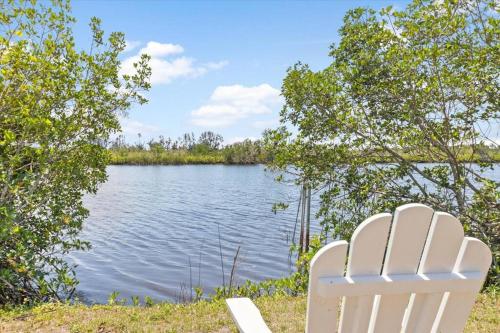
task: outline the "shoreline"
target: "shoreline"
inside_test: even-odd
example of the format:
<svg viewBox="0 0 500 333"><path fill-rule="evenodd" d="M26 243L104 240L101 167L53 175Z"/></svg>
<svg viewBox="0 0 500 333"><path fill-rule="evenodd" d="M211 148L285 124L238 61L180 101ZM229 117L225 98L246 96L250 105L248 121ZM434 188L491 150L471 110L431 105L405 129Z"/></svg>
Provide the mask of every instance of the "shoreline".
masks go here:
<svg viewBox="0 0 500 333"><path fill-rule="evenodd" d="M250 163L239 163L217 162L206 162L202 161L196 162L186 162L188 163L180 162L175 163L165 162L152 162L154 163L146 162L127 161L125 162L114 162L108 163L108 166L112 165L113 166L169 166L198 165L215 165L238 166L245 166L264 165L268 165L269 163L260 162ZM417 160L413 161L413 163L424 164L445 164L448 162L442 161L437 161ZM392 164L397 162L385 161L375 161L371 164ZM485 163L486 161L482 160L475 161L468 161L462 163L470 163L474 164ZM496 160L492 161L487 161L489 163L495 164L500 164L500 160Z"/></svg>
<svg viewBox="0 0 500 333"><path fill-rule="evenodd" d="M224 149L201 152L184 149L156 151L146 150L118 150L108 149L109 161L108 165L220 165L245 165L272 164L273 160L273 155L264 149L260 149L256 150L248 149L235 150L234 148L222 148ZM500 150L492 149L484 155L479 155L471 156L466 154L458 157L459 162L479 164L480 163L491 163L496 164L500 163ZM403 157L409 162L414 163L447 163L447 160L431 159L420 156L412 156L402 153ZM401 163L386 156L379 156L365 157L366 163L379 164L388 164ZM353 152L353 156L358 155Z"/></svg>
<svg viewBox="0 0 500 333"><path fill-rule="evenodd" d="M193 303L178 304L170 303L160 303L148 306L97 305L89 306L79 304L47 303L30 308L0 309L0 331L37 332L71 331L114 332L129 331L133 332L152 331L198 332L231 332L236 330L224 300L215 301L200 301ZM304 332L306 305L306 296L279 296L275 295L256 298L255 303L261 312L264 319L273 332ZM500 299L497 293L493 292L479 294L468 320L464 332L496 332L500 318Z"/></svg>

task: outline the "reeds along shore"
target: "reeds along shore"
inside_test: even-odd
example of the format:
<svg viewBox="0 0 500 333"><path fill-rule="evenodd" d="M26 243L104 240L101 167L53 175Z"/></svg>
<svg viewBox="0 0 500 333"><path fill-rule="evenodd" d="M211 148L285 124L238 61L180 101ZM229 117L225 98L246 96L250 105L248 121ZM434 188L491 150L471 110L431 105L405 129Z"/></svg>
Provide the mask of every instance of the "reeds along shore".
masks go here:
<svg viewBox="0 0 500 333"><path fill-rule="evenodd" d="M245 154L224 149L201 154L187 150L168 150L157 152L146 150L110 150L110 164L115 165L173 165L196 164L260 164L268 162L267 154Z"/></svg>
<svg viewBox="0 0 500 333"><path fill-rule="evenodd" d="M144 150L142 151L110 151L111 155L110 164L117 165L171 165L194 164L215 164L224 163L224 157L221 153L217 152L205 155L195 154L185 150L165 151L158 153Z"/></svg>
<svg viewBox="0 0 500 333"><path fill-rule="evenodd" d="M152 150L129 148L109 149L110 157L110 164L115 165L176 165L199 164L235 164L239 165L262 164L269 163L272 159L272 154L268 152L260 145L240 143L228 146L215 150L177 149ZM500 148L490 148L479 154L471 155L469 151L464 151L463 158L463 162L489 162L500 163ZM438 159L434 159L423 156L411 156L410 160L421 163L432 162L444 162ZM371 160L375 163L391 163L390 156L379 155L374 157L372 154Z"/></svg>

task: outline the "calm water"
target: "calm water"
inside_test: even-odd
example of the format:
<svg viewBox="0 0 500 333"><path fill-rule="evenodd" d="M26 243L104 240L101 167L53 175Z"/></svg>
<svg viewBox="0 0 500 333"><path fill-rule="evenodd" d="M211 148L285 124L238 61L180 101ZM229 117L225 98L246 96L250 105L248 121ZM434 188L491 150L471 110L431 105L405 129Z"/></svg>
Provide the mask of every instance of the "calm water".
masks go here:
<svg viewBox="0 0 500 333"><path fill-rule="evenodd" d="M237 281L241 282L248 279L256 281L288 275L293 267L288 260L290 240L294 228L299 190L296 186L275 183L273 174L265 171L264 166L110 166L108 170L109 178L95 196L88 196L85 201L91 215L86 222L81 237L91 242L93 247L89 252L73 252L69 258L78 265L77 276L80 281L79 290L87 302L106 302L110 292L119 291L121 297L128 297L132 295L149 296L159 300L177 300L189 294L190 280L195 286L199 282L206 292L212 292L214 287L222 285L222 276L218 228L220 232L226 284L237 247L241 246L236 272ZM274 214L271 210L272 204L279 201L293 202L288 210ZM313 229L318 230L317 224L313 223Z"/></svg>
<svg viewBox="0 0 500 333"><path fill-rule="evenodd" d="M264 166L233 166L212 165L208 166L112 166L108 168L109 179L98 191L97 195L85 197L85 203L91 214L85 223L81 238L91 241L93 248L87 252L73 252L69 257L77 266L80 296L86 302L106 302L110 292L119 291L121 297L140 296L149 296L159 300L177 301L189 296L190 284L203 286L205 291L210 293L223 283L219 245L219 228L226 284L229 278L235 251L241 246L236 272L236 282L242 282L248 279L255 281L286 276L294 269L289 260L289 246L294 227L299 194L297 186L275 183L273 173L265 171ZM289 210L275 214L271 211L272 204L280 201L291 203ZM488 178L500 181L500 165L485 173ZM316 212L318 201L313 195L312 212ZM317 222L313 221L312 232L320 231Z"/></svg>

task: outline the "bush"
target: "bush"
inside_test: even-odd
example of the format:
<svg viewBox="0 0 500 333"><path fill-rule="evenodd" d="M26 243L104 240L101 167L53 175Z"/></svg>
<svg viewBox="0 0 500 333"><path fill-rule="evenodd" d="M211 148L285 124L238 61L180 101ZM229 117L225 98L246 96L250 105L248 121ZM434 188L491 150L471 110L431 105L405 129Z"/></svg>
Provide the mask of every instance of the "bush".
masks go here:
<svg viewBox="0 0 500 333"><path fill-rule="evenodd" d="M150 87L146 80L150 74L146 56L141 58L136 75L120 79L118 75L119 63L118 56L125 46L123 33L111 33L106 41L98 19L93 18L90 24L93 36L92 54L80 50L75 45L71 27L74 20L69 14L70 10L68 3L59 0L47 5L26 1L8 1L0 3L0 89L2 93L0 104L0 303L25 303L71 296L77 283L72 268L62 259L62 255L74 249L87 249L89 244L77 239L83 221L88 214L82 203L83 193L96 191L98 184L106 180L105 168L108 162L108 154L102 143L120 128L118 118L119 113L127 110L132 102L145 103L139 92Z"/></svg>

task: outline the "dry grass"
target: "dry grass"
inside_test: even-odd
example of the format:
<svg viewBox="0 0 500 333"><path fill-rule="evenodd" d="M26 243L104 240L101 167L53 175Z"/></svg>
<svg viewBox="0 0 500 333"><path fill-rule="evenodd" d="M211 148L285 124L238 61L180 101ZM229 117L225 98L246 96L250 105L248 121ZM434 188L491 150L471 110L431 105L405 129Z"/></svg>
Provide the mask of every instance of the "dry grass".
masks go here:
<svg viewBox="0 0 500 333"><path fill-rule="evenodd" d="M223 154L219 151L203 154L198 154L192 153L186 150L170 150L157 153L155 152L143 150L141 151L127 151L110 151L110 164L119 165L174 165L197 164L220 164L225 163Z"/></svg>
<svg viewBox="0 0 500 333"><path fill-rule="evenodd" d="M496 333L500 333L500 296L496 293L492 293L480 295L476 301L476 304L469 317L466 327L465 332L484 333L488 332Z"/></svg>
<svg viewBox="0 0 500 333"><path fill-rule="evenodd" d="M223 301L215 302L201 302L187 305L177 304L162 304L151 307L134 307L99 305L90 307L81 305L46 304L28 310L18 310L0 311L0 332L7 332L237 332ZM259 298L255 301L263 316L273 332L304 332L304 327L306 306L304 297L294 297L276 296ZM496 294L483 294L479 298L467 324L466 332L500 332L500 300Z"/></svg>

